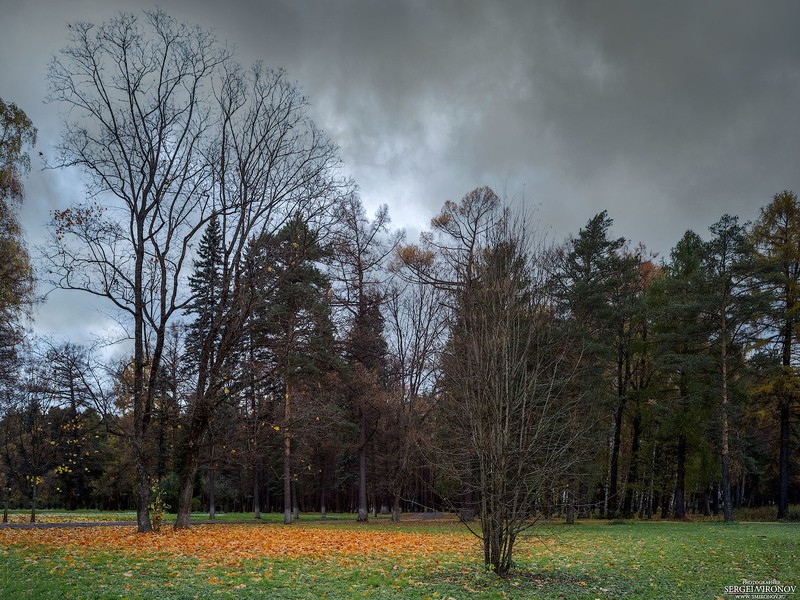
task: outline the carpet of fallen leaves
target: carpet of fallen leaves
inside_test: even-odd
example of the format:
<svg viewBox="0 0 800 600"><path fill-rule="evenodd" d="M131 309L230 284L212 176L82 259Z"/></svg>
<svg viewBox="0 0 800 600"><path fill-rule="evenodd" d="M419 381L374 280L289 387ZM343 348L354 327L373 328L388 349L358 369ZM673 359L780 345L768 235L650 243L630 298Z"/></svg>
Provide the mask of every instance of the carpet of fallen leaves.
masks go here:
<svg viewBox="0 0 800 600"><path fill-rule="evenodd" d="M0 529L0 547L10 545L50 547L77 552L111 551L138 554L164 553L194 558L204 562L234 564L242 561L273 557L322 559L387 555L397 558L406 557L411 561L448 554L474 553L478 550L477 539L467 534L396 531L315 527L287 527L279 525L197 525L188 530L175 531L167 529L155 534L136 534L134 528L113 526L101 527L36 529L32 530Z"/></svg>

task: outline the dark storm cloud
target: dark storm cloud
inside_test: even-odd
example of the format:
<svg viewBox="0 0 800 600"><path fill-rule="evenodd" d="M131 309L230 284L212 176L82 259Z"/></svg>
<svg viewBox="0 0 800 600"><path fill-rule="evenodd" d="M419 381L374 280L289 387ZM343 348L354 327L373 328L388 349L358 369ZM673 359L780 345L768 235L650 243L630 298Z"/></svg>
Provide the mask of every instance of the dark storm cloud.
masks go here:
<svg viewBox="0 0 800 600"><path fill-rule="evenodd" d="M800 84L800 4L793 2L637 2L325 1L164 1L159 4L176 18L216 29L218 37L236 45L241 62L263 59L267 65L285 67L311 100L314 117L340 146L349 173L358 181L368 206L388 203L397 225L423 228L445 199L457 199L475 186L487 184L515 200L538 206L538 219L556 241L575 231L597 212L606 208L615 220L615 232L665 254L688 227L701 233L726 211L751 220L775 192L800 187L798 172ZM137 12L152 5L137 1L113 4L96 0L27 3L6 7L0 27L0 96L18 101L40 128L40 144L46 152L58 130L55 106L41 104L48 57L66 43L65 22L77 20L101 21L121 9ZM49 209L80 199L81 189L74 175L32 174L24 222L33 237L40 234Z"/></svg>
<svg viewBox="0 0 800 600"><path fill-rule="evenodd" d="M389 202L407 223L414 213L428 217L449 197L456 198L474 186L488 183L537 204L543 224L552 226L558 239L606 207L616 220L619 233L665 252L688 227L702 232L726 211L751 219L774 192L798 186L797 164L800 47L792 29L800 22L800 5L793 3L716 2L578 3L405 3L294 3L282 13L299 40L298 59L282 54L312 97L321 120L338 141L368 200ZM264 43L271 53L292 45L292 34Z"/></svg>

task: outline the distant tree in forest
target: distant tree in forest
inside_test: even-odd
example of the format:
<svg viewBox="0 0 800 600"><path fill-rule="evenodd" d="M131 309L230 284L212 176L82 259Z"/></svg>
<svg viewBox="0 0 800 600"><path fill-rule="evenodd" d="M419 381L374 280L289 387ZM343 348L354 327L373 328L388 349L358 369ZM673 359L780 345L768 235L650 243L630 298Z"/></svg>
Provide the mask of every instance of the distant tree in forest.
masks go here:
<svg viewBox="0 0 800 600"><path fill-rule="evenodd" d="M777 348L782 371L772 383L773 396L776 400L779 426L778 489L778 518L788 517L792 418L798 405L797 378L797 328L800 317L800 234L800 203L796 194L789 190L774 195L771 202L761 210L751 230L752 241L755 246L755 261L759 288L768 297L769 308L760 315L764 328L764 339Z"/></svg>
<svg viewBox="0 0 800 600"><path fill-rule="evenodd" d="M382 451L378 458L383 484L391 499L392 520L399 520L402 494L410 489L413 478L426 464L423 449L431 435L433 418L434 394L440 372L440 357L445 343L448 317L444 291L431 286L408 282L404 286L394 285L388 292L386 304L386 327L389 350L387 360L389 391L387 395L388 405L384 408L383 435L380 442Z"/></svg>
<svg viewBox="0 0 800 600"><path fill-rule="evenodd" d="M613 519L623 500L618 492L621 448L624 420L630 399L637 398L635 387L641 384L643 375L639 372L646 367L637 353L644 330L644 290L649 271L643 267L648 259L643 248L630 251L623 238L610 238L612 220L604 210L591 219L577 236L568 241L553 281L561 310L578 329L583 340L583 363L586 369L582 377L591 410L605 410L611 413L612 429L610 433L608 469L604 498L605 515ZM585 505L585 497L579 501Z"/></svg>
<svg viewBox="0 0 800 600"><path fill-rule="evenodd" d="M346 339L343 350L351 369L345 381L355 422L358 426L357 452L359 469L358 522L366 522L368 518L367 495L367 446L375 431L380 413L380 399L386 393L387 344L384 332L384 317L382 311L385 296L386 262L401 239L402 233L389 233L390 218L386 206L380 208L373 219L368 218L359 197L352 195L342 202L337 213L338 226L333 237L332 275L336 284L337 304L343 311Z"/></svg>
<svg viewBox="0 0 800 600"><path fill-rule="evenodd" d="M295 465L293 459L294 438L301 430L295 405L302 402L321 375L337 367L337 360L333 347L333 325L331 318L329 279L320 268L319 262L327 256L327 250L320 244L317 232L313 230L305 218L298 214L289 220L275 236L265 236L258 242L265 251L258 255L260 276L259 282L265 292L260 296L264 305L263 320L255 326L262 344L268 347L274 358L274 373L281 381L284 400L282 422L283 450L284 523L290 524L295 516L296 498L292 493L295 481Z"/></svg>
<svg viewBox="0 0 800 600"><path fill-rule="evenodd" d="M731 491L731 430L733 423L733 409L736 387L740 386L746 374L745 366L747 353L756 340L756 331L753 323L755 315L763 312L763 296L754 292L752 284L754 272L753 251L752 244L746 229L735 216L725 215L709 228L713 237L705 244L703 261L706 283L704 287L704 312L708 315L711 332L711 352L718 370L719 430L721 469L721 489L724 519L727 523L733 520L733 505Z"/></svg>
<svg viewBox="0 0 800 600"><path fill-rule="evenodd" d="M655 395L667 440L675 440L668 444L675 457L674 518L683 518L686 514L686 480L688 459L705 435L705 427L709 420L709 374L713 372L709 351L711 330L707 308L707 282L703 269L704 245L702 240L694 231L687 231L671 252L670 260L651 287L648 298L653 319L652 329L655 360L663 374L659 392Z"/></svg>

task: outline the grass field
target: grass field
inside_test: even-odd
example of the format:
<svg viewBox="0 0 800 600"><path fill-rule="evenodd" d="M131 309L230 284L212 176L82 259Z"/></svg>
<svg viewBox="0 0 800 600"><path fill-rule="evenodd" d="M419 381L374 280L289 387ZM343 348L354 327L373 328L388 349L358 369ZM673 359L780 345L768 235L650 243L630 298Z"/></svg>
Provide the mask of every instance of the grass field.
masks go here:
<svg viewBox="0 0 800 600"><path fill-rule="evenodd" d="M481 569L479 542L453 520L407 520L397 524L383 518L356 526L351 514L326 521L306 518L288 527L276 522L280 516L270 514L264 523L196 525L190 531L174 532L166 527L160 534L136 535L133 526L112 527L28 529L0 528L0 598L501 598L728 598L724 588L746 581L777 580L786 585L800 585L800 525L783 523L653 522L583 522L575 526L553 525L518 546L514 574L502 579ZM130 514L83 514L72 517L76 520L127 520ZM225 515L223 519L240 520L246 515ZM787 598L800 600L800 590ZM52 512L51 520L63 518Z"/></svg>

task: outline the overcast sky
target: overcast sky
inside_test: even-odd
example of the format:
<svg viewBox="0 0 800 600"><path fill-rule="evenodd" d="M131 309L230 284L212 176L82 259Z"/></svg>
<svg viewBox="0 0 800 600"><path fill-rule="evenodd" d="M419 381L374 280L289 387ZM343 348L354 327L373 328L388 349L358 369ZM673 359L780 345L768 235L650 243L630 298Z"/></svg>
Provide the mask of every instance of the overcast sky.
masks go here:
<svg viewBox="0 0 800 600"><path fill-rule="evenodd" d="M540 227L559 242L604 208L615 221L614 232L665 256L687 228L702 234L726 211L750 221L775 192L800 186L800 1L643 2L491 1L251 0L162 0L159 6L177 18L216 30L218 37L236 45L241 63L262 59L268 66L285 67L311 99L313 117L339 146L349 174L357 181L367 207L388 203L394 224L416 235L447 199L457 200L476 186L491 185L501 196L536 207ZM154 4L135 0L29 0L4 3L0 25L0 98L19 104L39 129L38 149L47 154L60 132L56 106L45 104L47 62L66 43L66 23L78 20L100 22L122 10L138 13ZM41 240L51 210L82 200L78 174L42 170L37 158L29 180L22 221L31 240ZM100 319L77 294L55 293L39 311L37 329L69 335Z"/></svg>

